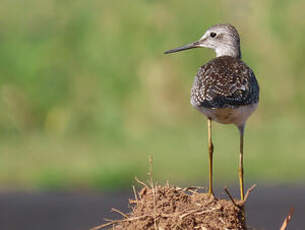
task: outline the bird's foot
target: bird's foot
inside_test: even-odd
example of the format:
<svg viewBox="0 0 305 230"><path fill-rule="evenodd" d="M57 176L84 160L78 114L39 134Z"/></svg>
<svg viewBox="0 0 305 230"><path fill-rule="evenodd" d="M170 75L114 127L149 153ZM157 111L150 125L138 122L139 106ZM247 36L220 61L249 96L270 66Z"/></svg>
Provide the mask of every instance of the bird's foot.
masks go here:
<svg viewBox="0 0 305 230"><path fill-rule="evenodd" d="M217 200L217 199L214 193L213 192L209 192L208 194L211 200Z"/></svg>

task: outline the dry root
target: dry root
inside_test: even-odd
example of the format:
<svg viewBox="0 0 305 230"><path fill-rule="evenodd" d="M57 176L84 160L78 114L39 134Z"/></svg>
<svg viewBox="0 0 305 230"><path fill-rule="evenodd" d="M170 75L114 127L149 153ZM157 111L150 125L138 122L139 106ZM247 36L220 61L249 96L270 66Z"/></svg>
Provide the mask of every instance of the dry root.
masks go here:
<svg viewBox="0 0 305 230"><path fill-rule="evenodd" d="M290 222L291 219L293 214L294 210L292 207L289 212L287 217L285 218L283 223L280 229L281 230L286 230L287 227L289 222Z"/></svg>

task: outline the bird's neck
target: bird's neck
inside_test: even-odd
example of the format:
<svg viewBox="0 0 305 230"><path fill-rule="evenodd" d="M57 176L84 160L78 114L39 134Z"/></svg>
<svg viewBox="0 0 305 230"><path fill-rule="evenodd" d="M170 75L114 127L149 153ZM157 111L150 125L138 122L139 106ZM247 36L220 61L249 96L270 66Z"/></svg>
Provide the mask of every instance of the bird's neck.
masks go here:
<svg viewBox="0 0 305 230"><path fill-rule="evenodd" d="M225 56L230 56L236 58L241 59L241 54L240 47L238 46L226 45L222 45L224 46L218 47L215 49L216 55L216 57Z"/></svg>

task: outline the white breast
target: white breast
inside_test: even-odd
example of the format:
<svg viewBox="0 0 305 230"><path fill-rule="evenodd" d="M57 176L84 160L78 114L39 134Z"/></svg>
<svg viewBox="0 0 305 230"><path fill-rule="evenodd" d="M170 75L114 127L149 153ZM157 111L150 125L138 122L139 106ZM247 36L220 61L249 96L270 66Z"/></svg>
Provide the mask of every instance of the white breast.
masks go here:
<svg viewBox="0 0 305 230"><path fill-rule="evenodd" d="M193 104L194 107L201 112L206 116L217 122L224 124L234 124L238 126L245 124L246 121L252 113L256 110L258 103L254 103L256 104L253 104L241 106L234 108L214 108L208 109L210 108L199 107Z"/></svg>

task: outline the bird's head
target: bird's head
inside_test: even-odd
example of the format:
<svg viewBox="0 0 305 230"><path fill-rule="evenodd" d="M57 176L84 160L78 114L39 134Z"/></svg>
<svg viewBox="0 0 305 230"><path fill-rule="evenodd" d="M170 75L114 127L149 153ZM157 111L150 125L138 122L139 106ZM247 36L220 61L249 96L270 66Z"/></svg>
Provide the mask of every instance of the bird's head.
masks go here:
<svg viewBox="0 0 305 230"><path fill-rule="evenodd" d="M198 48L202 47L214 49L217 57L222 56L226 56L224 55L231 56L237 58L241 58L240 45L240 40L239 35L235 27L229 24L218 24L209 28L199 40L190 44L180 47L166 51L165 54L167 54L181 51L194 48Z"/></svg>

